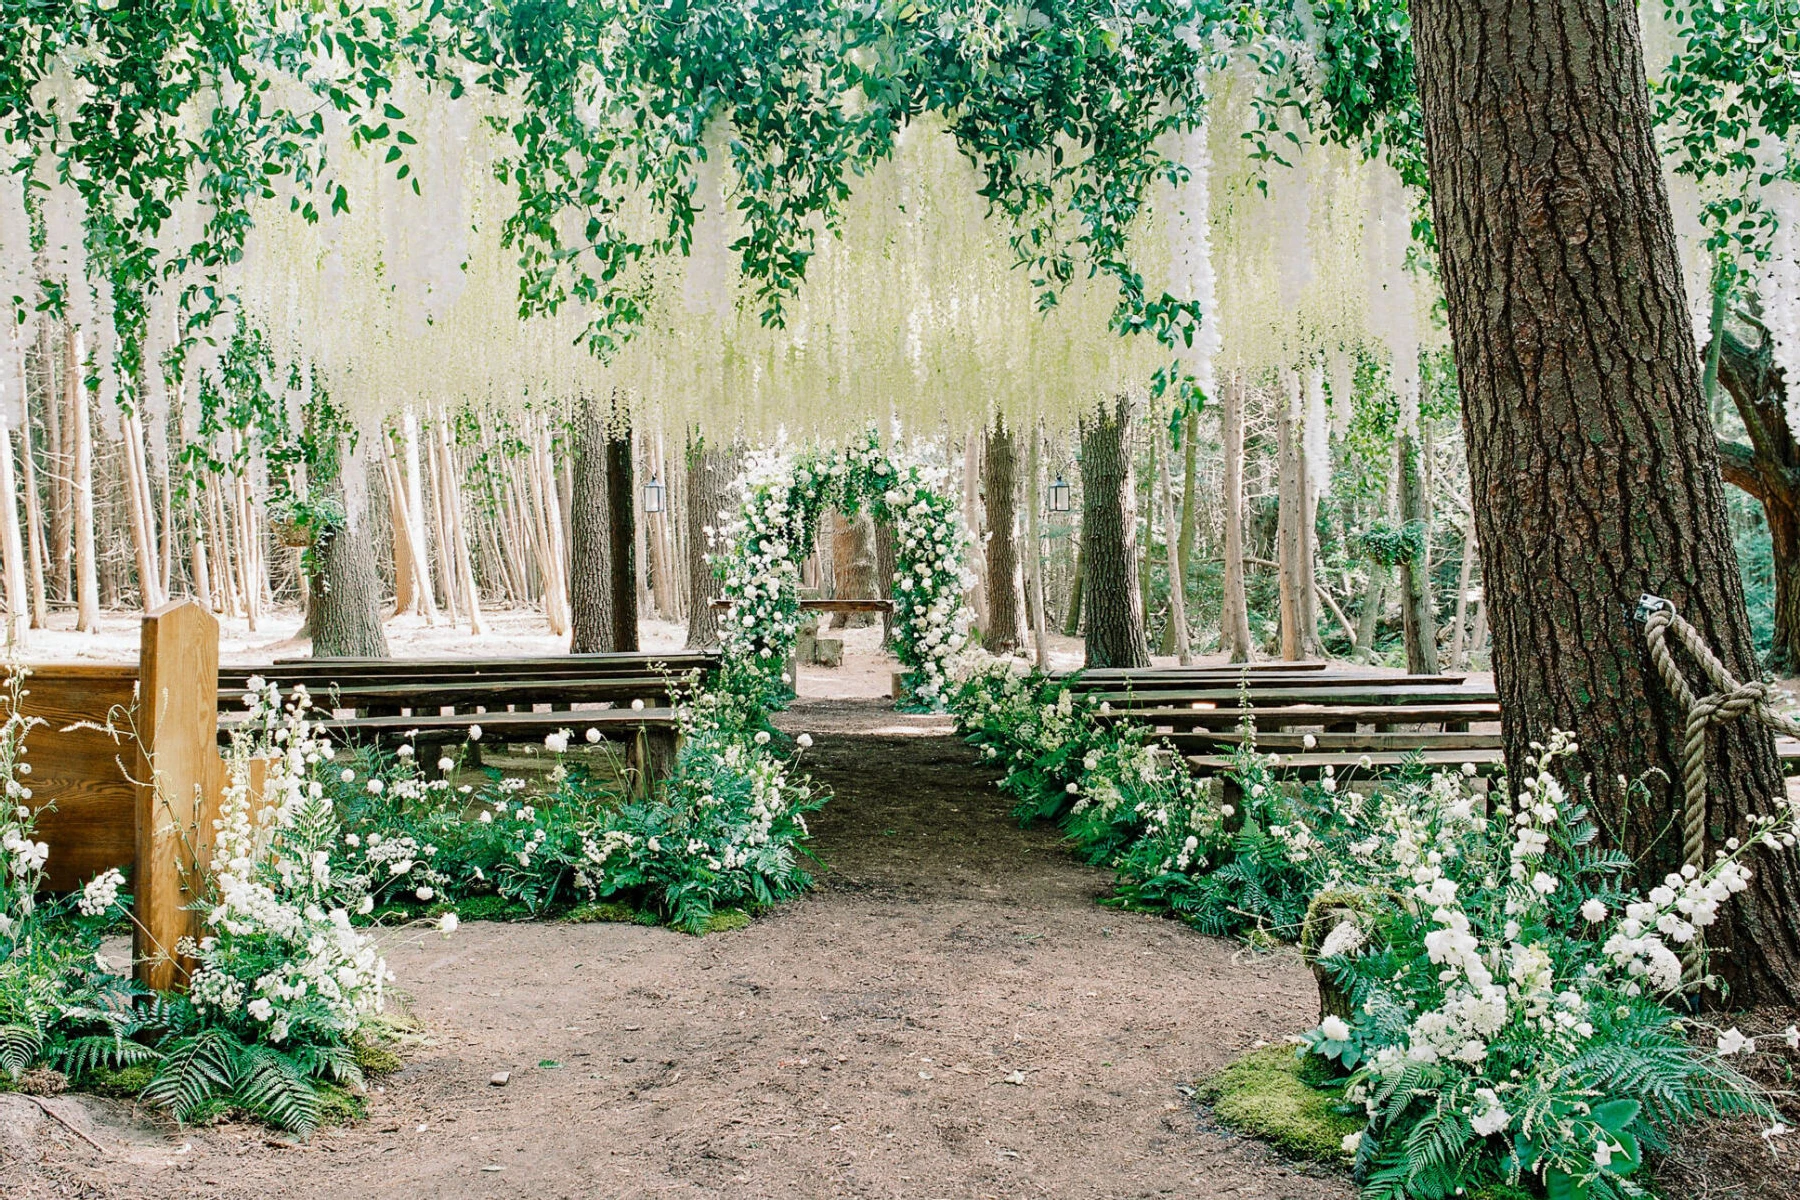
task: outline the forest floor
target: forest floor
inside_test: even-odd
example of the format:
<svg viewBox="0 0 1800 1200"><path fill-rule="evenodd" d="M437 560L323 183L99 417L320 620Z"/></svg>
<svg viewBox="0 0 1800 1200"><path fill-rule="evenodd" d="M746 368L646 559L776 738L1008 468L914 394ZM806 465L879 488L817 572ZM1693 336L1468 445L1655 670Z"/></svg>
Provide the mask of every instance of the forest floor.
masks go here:
<svg viewBox="0 0 1800 1200"><path fill-rule="evenodd" d="M806 765L837 794L813 822L824 867L817 890L737 931L698 938L635 925L469 924L450 939L398 939L387 951L407 1003L430 1037L369 1099L369 1119L295 1145L246 1123L176 1131L121 1103L64 1097L48 1101L97 1142L97 1149L12 1096L0 1108L0 1192L7 1197L630 1197L1133 1198L1171 1195L1269 1200L1349 1200L1345 1179L1296 1165L1213 1126L1184 1089L1246 1050L1307 1026L1316 1014L1314 981L1292 952L1261 956L1162 919L1098 907L1109 876L1074 862L1049 830L1022 830L942 718L901 716L879 701L798 703L781 722L818 739Z"/></svg>

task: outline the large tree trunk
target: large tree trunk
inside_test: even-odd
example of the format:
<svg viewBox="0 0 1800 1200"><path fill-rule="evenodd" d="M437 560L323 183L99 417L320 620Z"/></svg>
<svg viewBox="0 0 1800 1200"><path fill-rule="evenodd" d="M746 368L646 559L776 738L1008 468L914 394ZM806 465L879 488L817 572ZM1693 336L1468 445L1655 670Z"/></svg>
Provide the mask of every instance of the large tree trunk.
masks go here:
<svg viewBox="0 0 1800 1200"><path fill-rule="evenodd" d="M1463 411L1507 754L1517 764L1553 726L1572 730L1580 741L1572 776L1592 780L1592 800L1609 833L1654 878L1681 864L1678 746L1684 717L1656 677L1633 613L1644 592L1670 599L1737 675L1752 676L1756 666L1664 184L1654 142L1635 6L1604 0L1415 0L1411 6L1435 220ZM1738 1001L1800 1003L1800 858L1790 852L1759 854L1752 886L1731 905L1723 966ZM1714 840L1747 834L1750 814L1767 812L1785 790L1770 733L1738 722L1715 733L1707 826ZM1620 778L1645 781L1653 803L1629 805Z"/></svg>
<svg viewBox="0 0 1800 1200"><path fill-rule="evenodd" d="M1223 451L1224 550L1223 591L1220 626L1222 651L1235 663L1251 661L1252 651L1245 586L1244 517L1244 393L1241 379L1234 374L1226 383L1221 416Z"/></svg>
<svg viewBox="0 0 1800 1200"><path fill-rule="evenodd" d="M387 657L389 652L381 620L381 587L376 570L373 541L368 530L366 461L352 456L368 453L341 443L340 462L344 464L341 487L347 524L314 550L318 569L308 619L313 657Z"/></svg>
<svg viewBox="0 0 1800 1200"><path fill-rule="evenodd" d="M983 634L986 648L996 654L1011 654L1023 644L1019 599L1019 560L1014 528L1016 511L1017 477L1017 455L1014 437L999 416L987 432L981 481L983 505L988 525L985 555L985 576L987 595L987 623Z"/></svg>
<svg viewBox="0 0 1800 1200"><path fill-rule="evenodd" d="M876 573L875 533L873 519L865 512L852 517L832 512L833 524L831 535L834 591L837 598L867 599L879 596ZM870 627L876 623L876 614L840 612L832 615L828 628L837 629Z"/></svg>
<svg viewBox="0 0 1800 1200"><path fill-rule="evenodd" d="M596 399L584 399L579 415L573 471L569 559L569 582L572 634L571 653L594 653L624 650L618 636L624 621L617 610L622 606L635 604L635 582L627 558L623 571L617 569L612 513L611 461L614 439L608 431L606 411Z"/></svg>
<svg viewBox="0 0 1800 1200"><path fill-rule="evenodd" d="M717 644L719 615L711 603L722 595L722 586L706 557L722 547L713 547L713 539L728 518L731 499L730 490L739 469L739 455L733 447L715 445L692 433L687 447L689 588L687 646L694 649Z"/></svg>
<svg viewBox="0 0 1800 1200"><path fill-rule="evenodd" d="M1082 557L1085 574L1083 589L1087 628L1085 662L1088 667L1146 667L1149 661L1137 574L1132 458L1130 445L1131 403L1123 394L1110 405L1103 404L1084 417L1080 424L1082 489Z"/></svg>

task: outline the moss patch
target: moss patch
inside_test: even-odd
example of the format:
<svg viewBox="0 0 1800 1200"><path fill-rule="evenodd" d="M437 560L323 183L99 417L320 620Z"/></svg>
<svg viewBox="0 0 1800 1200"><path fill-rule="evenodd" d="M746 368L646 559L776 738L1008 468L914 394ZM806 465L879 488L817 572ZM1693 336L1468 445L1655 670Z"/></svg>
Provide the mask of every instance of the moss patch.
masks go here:
<svg viewBox="0 0 1800 1200"><path fill-rule="evenodd" d="M627 904L618 902L597 902L577 906L564 915L563 920L572 923L625 923L645 925L653 925L659 923L654 914L639 910Z"/></svg>
<svg viewBox="0 0 1800 1200"><path fill-rule="evenodd" d="M1210 1107L1216 1119L1225 1127L1265 1140L1291 1156L1338 1166L1347 1165L1351 1157L1341 1148L1345 1136L1363 1130L1363 1119L1336 1111L1343 1101L1341 1088L1314 1086L1293 1046L1275 1045L1252 1052L1201 1083L1196 1092L1197 1099Z"/></svg>
<svg viewBox="0 0 1800 1200"><path fill-rule="evenodd" d="M115 1069L99 1068L83 1076L78 1085L81 1090L102 1096L118 1099L135 1099L155 1076L157 1064L147 1062Z"/></svg>
<svg viewBox="0 0 1800 1200"><path fill-rule="evenodd" d="M713 913L706 925L704 933L728 932L743 929L750 924L751 919L748 913L740 909L727 909Z"/></svg>
<svg viewBox="0 0 1800 1200"><path fill-rule="evenodd" d="M318 1122L321 1127L347 1126L367 1117L367 1104L363 1097L345 1088L329 1083L320 1083L317 1088L319 1105Z"/></svg>

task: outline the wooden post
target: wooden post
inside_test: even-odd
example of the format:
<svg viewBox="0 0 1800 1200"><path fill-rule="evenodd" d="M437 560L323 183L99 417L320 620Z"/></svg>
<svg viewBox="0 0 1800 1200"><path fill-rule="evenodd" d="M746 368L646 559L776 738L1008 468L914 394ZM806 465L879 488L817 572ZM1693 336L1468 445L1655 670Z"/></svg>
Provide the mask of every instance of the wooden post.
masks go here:
<svg viewBox="0 0 1800 1200"><path fill-rule="evenodd" d="M224 784L224 764L217 750L219 626L212 614L196 600L186 598L160 606L143 618L141 638L136 799L137 851L133 885L137 922L133 937L137 979L158 990L185 988L194 962L176 955L176 944L183 936L199 937L200 915L189 907L200 897L200 885Z"/></svg>

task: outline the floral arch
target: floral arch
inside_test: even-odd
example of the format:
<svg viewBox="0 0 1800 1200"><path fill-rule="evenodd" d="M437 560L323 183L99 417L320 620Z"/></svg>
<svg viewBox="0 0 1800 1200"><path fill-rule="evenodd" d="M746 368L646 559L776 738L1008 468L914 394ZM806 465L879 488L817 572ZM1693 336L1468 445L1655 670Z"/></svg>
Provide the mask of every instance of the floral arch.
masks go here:
<svg viewBox="0 0 1800 1200"><path fill-rule="evenodd" d="M964 596L972 581L963 561L971 537L944 489L945 471L883 447L872 429L841 450L815 446L796 452L781 445L752 453L738 482L743 498L737 514L721 533L722 551L713 559L731 610L722 624L721 644L729 686L770 698L787 693L791 682L783 673L799 636L801 564L824 512L835 507L850 515L865 512L893 529L896 549L891 595L894 603L893 646L902 667L905 705L937 710L944 706L953 658L967 645L970 617Z"/></svg>

